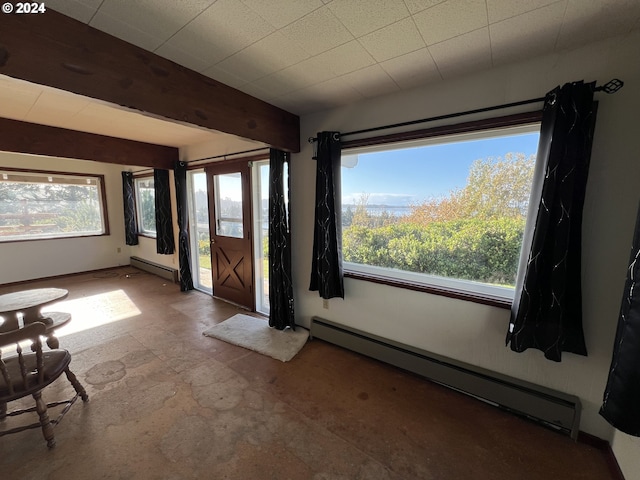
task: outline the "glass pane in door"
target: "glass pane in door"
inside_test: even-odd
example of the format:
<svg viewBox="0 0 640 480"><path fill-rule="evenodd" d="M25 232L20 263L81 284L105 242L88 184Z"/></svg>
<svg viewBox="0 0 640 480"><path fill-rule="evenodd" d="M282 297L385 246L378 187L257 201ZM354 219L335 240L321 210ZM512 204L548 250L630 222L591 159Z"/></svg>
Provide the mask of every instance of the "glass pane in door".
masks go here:
<svg viewBox="0 0 640 480"><path fill-rule="evenodd" d="M233 173L214 175L214 182L216 235L238 238L244 238L243 225L242 188L242 180L240 172Z"/></svg>
<svg viewBox="0 0 640 480"><path fill-rule="evenodd" d="M256 311L268 315L269 313L269 280L268 251L269 193L269 161L261 161L253 163L253 192L254 244L256 299Z"/></svg>
<svg viewBox="0 0 640 480"><path fill-rule="evenodd" d="M190 235L192 246L192 267L193 271L192 274L196 288L210 293L212 292L212 282L209 225L207 187L206 174L202 171L188 172L189 190Z"/></svg>

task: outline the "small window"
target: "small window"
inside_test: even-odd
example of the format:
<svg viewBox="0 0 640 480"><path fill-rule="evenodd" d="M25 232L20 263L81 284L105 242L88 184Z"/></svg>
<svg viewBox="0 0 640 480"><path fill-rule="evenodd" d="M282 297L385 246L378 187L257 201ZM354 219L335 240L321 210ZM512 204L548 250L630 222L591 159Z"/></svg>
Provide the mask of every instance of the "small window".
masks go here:
<svg viewBox="0 0 640 480"><path fill-rule="evenodd" d="M134 179L135 187L136 204L138 227L138 233L145 236L156 237L155 199L154 177L142 177Z"/></svg>
<svg viewBox="0 0 640 480"><path fill-rule="evenodd" d="M457 291L511 302L513 298L532 185L540 125L536 124L390 144L342 151L342 201L343 253L346 272L379 281L387 279L389 283L432 287L436 291Z"/></svg>
<svg viewBox="0 0 640 480"><path fill-rule="evenodd" d="M100 175L92 175L14 170L0 170L0 242L101 235L108 234L108 226L104 193L104 178Z"/></svg>

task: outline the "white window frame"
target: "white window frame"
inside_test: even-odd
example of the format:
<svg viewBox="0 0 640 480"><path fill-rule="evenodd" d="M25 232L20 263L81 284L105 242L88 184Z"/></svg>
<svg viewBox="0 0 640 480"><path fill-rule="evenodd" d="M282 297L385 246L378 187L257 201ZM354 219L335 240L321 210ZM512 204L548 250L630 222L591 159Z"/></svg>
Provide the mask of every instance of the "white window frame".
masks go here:
<svg viewBox="0 0 640 480"><path fill-rule="evenodd" d="M88 174L71 172L31 170L25 169L0 168L0 182L5 182L47 185L51 184L68 185L93 185L97 188L98 211L100 218L100 229L94 230L67 232L50 232L42 231L30 234L0 235L0 243L6 243L20 241L44 240L109 235L109 226L106 201L104 176L99 174Z"/></svg>
<svg viewBox="0 0 640 480"><path fill-rule="evenodd" d="M142 220L142 207L141 196L139 188L139 183L142 181L154 180L153 175L142 175L134 177L134 190L136 209L136 217L138 229L138 235L144 236L152 238L156 238L157 234L156 230L152 230L144 228ZM154 219L155 217L155 191L154 193Z"/></svg>
<svg viewBox="0 0 640 480"><path fill-rule="evenodd" d="M514 288L493 285L462 279L442 277L433 275L390 268L349 262L344 261L343 266L345 276L363 280L368 280L400 287L422 290L432 293L447 295L470 300L485 303L482 299L495 301L497 305L508 307L513 301L515 293ZM363 147L343 148L342 153L343 157L349 155L386 151L410 147L435 145L488 138L505 135L540 132L540 122L527 122L519 125L479 130L465 133L455 133L410 140L376 144ZM543 173L536 162L533 184L535 184L539 175ZM532 209L529 208L525 229L525 233L531 224ZM524 274L519 267L517 274L517 279Z"/></svg>

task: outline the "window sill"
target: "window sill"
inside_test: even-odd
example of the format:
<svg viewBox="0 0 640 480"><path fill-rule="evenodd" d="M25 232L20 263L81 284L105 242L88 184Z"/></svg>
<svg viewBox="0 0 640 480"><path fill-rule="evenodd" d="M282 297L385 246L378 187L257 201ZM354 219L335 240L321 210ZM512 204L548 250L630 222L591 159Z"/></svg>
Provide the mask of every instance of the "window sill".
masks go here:
<svg viewBox="0 0 640 480"><path fill-rule="evenodd" d="M136 235L138 235L138 237L150 238L151 239L156 239L156 235L149 234L145 233L140 233L140 232Z"/></svg>
<svg viewBox="0 0 640 480"><path fill-rule="evenodd" d="M397 279L384 278L379 276L357 272L349 271L345 271L343 275L347 278L351 278L394 287L443 296L460 300L487 305L499 308L510 310L512 305L512 301L501 298L488 295L435 286L425 285Z"/></svg>

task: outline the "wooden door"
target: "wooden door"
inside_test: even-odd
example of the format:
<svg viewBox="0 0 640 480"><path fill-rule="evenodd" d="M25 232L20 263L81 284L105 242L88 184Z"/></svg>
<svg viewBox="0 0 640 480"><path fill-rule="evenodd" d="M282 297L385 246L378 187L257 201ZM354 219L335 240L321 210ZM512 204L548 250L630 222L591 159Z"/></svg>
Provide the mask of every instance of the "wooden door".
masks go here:
<svg viewBox="0 0 640 480"><path fill-rule="evenodd" d="M213 295L247 308L253 311L255 304L253 285L253 275L251 217L250 169L247 161L236 161L206 167L209 199L211 255Z"/></svg>

